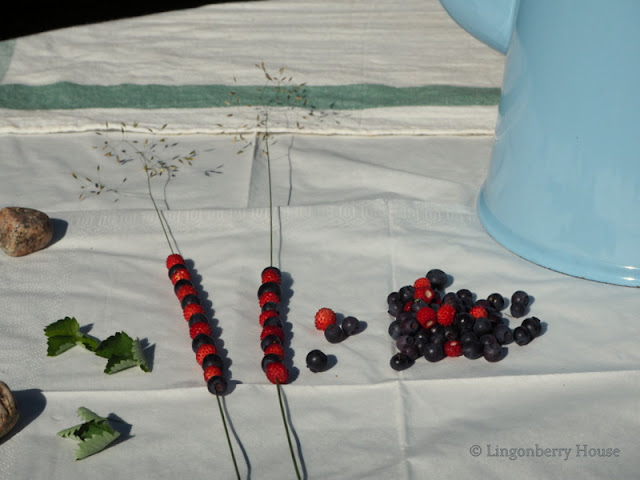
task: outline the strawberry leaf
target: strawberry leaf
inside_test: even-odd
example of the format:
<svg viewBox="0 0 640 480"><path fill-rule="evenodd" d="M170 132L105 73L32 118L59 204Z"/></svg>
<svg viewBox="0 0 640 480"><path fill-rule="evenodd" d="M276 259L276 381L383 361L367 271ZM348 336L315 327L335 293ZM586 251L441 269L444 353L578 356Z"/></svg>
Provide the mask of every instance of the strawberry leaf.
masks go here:
<svg viewBox="0 0 640 480"><path fill-rule="evenodd" d="M95 354L108 359L104 372L108 374L112 374L132 367L139 366L144 372L151 372L150 368L139 339L133 340L129 335L124 332L118 332L103 341L96 350Z"/></svg>
<svg viewBox="0 0 640 480"><path fill-rule="evenodd" d="M84 407L79 407L77 413L85 422L69 428L59 431L58 435L64 438L72 438L79 442L76 452L76 460L80 460L101 451L119 437L121 434L112 427L107 418L102 417Z"/></svg>
<svg viewBox="0 0 640 480"><path fill-rule="evenodd" d="M81 345L90 351L95 351L99 344L98 340L80 331L80 327L76 319L72 317L65 317L45 327L44 332L47 337L47 342L48 346L47 353L48 356L56 356L70 349L76 345Z"/></svg>

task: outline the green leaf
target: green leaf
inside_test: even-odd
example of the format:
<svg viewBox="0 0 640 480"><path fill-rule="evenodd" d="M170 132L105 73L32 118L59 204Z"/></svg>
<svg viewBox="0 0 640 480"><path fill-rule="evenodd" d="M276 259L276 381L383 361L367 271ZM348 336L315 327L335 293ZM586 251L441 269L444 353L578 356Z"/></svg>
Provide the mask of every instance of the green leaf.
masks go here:
<svg viewBox="0 0 640 480"><path fill-rule="evenodd" d="M132 367L139 366L144 372L150 372L151 370L139 339L133 340L129 335L124 332L119 332L106 339L100 344L95 353L100 356L108 359L104 372L108 374L113 374Z"/></svg>
<svg viewBox="0 0 640 480"><path fill-rule="evenodd" d="M48 346L47 353L48 356L56 356L70 349L76 345L82 345L90 351L95 351L99 344L98 340L80 331L80 327L77 321L74 317L65 317L45 327L44 332L48 338L47 342Z"/></svg>
<svg viewBox="0 0 640 480"><path fill-rule="evenodd" d="M61 430L56 434L64 438L72 438L79 442L76 452L76 460L80 460L101 451L119 437L120 433L113 429L107 418L102 417L90 410L84 407L80 407L76 412L85 422L66 429Z"/></svg>

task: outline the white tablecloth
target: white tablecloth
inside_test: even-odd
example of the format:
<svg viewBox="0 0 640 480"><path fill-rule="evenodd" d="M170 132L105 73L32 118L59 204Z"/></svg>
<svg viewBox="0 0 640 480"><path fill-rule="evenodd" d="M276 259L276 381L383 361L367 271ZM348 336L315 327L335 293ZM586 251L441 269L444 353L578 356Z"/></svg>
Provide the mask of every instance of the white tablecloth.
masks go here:
<svg viewBox="0 0 640 480"><path fill-rule="evenodd" d="M194 165L181 164L174 178L152 178L152 188L175 241L194 272L208 312L217 320L232 387L224 402L243 479L295 478L279 411L277 391L261 370L257 293L262 269L269 264L269 191L263 139L255 118L268 112L274 213L274 262L284 273L286 316L293 365L291 382L283 387L294 443L305 479L542 478L637 478L639 368L638 290L572 278L529 263L504 249L485 232L475 214L475 199L488 169L503 58L459 29L435 0L398 2L273 1L215 5L39 34L0 43L0 156L2 164L1 206L26 206L47 212L57 229L53 245L20 259L1 255L0 378L14 390L22 412L21 422L0 445L0 479L127 478L235 478L215 399L208 393L164 264L169 250L146 189L146 178L137 158L121 166L102 154L103 141L118 146L124 159L137 146L167 138L157 156L167 159L196 150ZM411 369L396 373L388 364L396 346L387 334L386 296L433 268L443 269L454 279L449 291L468 287L480 297L523 289L534 298L529 311L546 323L545 333L525 347L510 344L506 358L496 363L455 357L431 364L421 357ZM121 330L148 343L153 372L132 369L105 376L103 360L77 347L57 357L46 357L45 325L71 315L100 339ZM119 417L126 427L122 440L96 455L75 462L73 442L55 433L78 422L77 407ZM245 95L264 84L261 61L273 72L282 67L318 107L312 110L224 104L234 90ZM361 319L366 329L338 344L329 344L314 326L313 316L321 306ZM330 370L314 374L305 367L305 354L318 347L332 358ZM84 176L106 185L103 193L79 199ZM240 133L253 145L241 153ZM617 456L599 457L596 450L616 452Z"/></svg>

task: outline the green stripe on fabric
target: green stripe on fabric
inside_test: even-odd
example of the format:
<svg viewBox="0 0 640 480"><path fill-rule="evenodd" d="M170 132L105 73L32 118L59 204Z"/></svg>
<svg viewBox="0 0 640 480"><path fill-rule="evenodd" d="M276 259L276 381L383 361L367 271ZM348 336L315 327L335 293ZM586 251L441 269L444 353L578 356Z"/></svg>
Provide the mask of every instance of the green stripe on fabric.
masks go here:
<svg viewBox="0 0 640 480"><path fill-rule="evenodd" d="M307 107L320 110L329 109L340 110L403 106L458 106L497 105L500 93L499 88L490 88L437 85L414 87L396 87L374 84L362 84L331 86L305 86L295 93L296 98L286 99L286 92L272 87L216 85L189 85L171 86L150 84L144 85L124 84L108 86L84 85L68 82L62 82L39 86L12 84L0 85L0 108L27 110L106 108L154 109L227 107L235 102L239 105L268 105L301 106L303 101Z"/></svg>

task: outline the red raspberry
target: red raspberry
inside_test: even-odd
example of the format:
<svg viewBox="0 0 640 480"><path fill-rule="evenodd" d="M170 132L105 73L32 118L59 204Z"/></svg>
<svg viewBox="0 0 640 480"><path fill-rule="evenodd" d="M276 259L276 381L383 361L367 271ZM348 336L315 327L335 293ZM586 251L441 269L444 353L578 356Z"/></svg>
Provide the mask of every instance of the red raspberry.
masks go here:
<svg viewBox="0 0 640 480"><path fill-rule="evenodd" d="M194 339L198 334L203 333L209 336L212 336L212 331L208 323L200 321L195 323L190 327L189 331L191 339Z"/></svg>
<svg viewBox="0 0 640 480"><path fill-rule="evenodd" d="M488 318L488 313L487 311L484 307L477 305L470 309L469 314L473 317L477 319L478 318Z"/></svg>
<svg viewBox="0 0 640 480"><path fill-rule="evenodd" d="M454 306L447 304L440 306L437 312L437 318L439 323L444 326L447 326L452 324L455 318L457 312Z"/></svg>
<svg viewBox="0 0 640 480"><path fill-rule="evenodd" d="M336 315L334 311L329 308L320 308L315 315L315 325L317 329L323 331L330 325L336 323Z"/></svg>
<svg viewBox="0 0 640 480"><path fill-rule="evenodd" d="M210 344L204 344L197 350L196 354L196 358L197 362L201 365L204 358L205 357L210 354L216 354L217 350L215 346Z"/></svg>
<svg viewBox="0 0 640 480"><path fill-rule="evenodd" d="M406 312L410 311L412 307L413 302L411 301L407 301L403 306L403 311Z"/></svg>
<svg viewBox="0 0 640 480"><path fill-rule="evenodd" d="M448 357L456 357L462 355L462 346L460 342L456 340L452 340L445 343L444 348L445 355Z"/></svg>
<svg viewBox="0 0 640 480"><path fill-rule="evenodd" d="M272 326L268 326L264 327L261 333L260 338L262 341L266 336L271 335L275 335L279 338L281 342L284 342L284 334L283 329L277 326L273 325Z"/></svg>
<svg viewBox="0 0 640 480"><path fill-rule="evenodd" d="M181 300L187 295L193 295L198 296L198 293L196 289L191 285L186 285L182 287L176 292L176 295L179 301L183 301Z"/></svg>
<svg viewBox="0 0 640 480"><path fill-rule="evenodd" d="M171 280L174 285L180 280L185 279L190 281L191 277L189 271L185 268L181 268L174 271L171 277Z"/></svg>
<svg viewBox="0 0 640 480"><path fill-rule="evenodd" d="M431 282L425 277L421 277L417 279L416 279L413 286L417 289L418 288L431 287Z"/></svg>
<svg viewBox="0 0 640 480"><path fill-rule="evenodd" d="M416 312L416 318L418 322L424 328L430 328L437 320L437 316L436 311L429 307L423 307Z"/></svg>
<svg viewBox="0 0 640 480"><path fill-rule="evenodd" d="M271 362L266 367L266 375L269 381L275 384L278 383L283 384L287 383L289 377L289 373L285 365L280 362Z"/></svg>
<svg viewBox="0 0 640 480"><path fill-rule="evenodd" d="M280 270L275 267L268 267L263 270L261 275L261 279L262 283L274 282L280 284L281 282L281 274Z"/></svg>
<svg viewBox="0 0 640 480"><path fill-rule="evenodd" d="M280 300L279 296L276 293L272 292L264 292L259 298L259 303L260 307L264 306L265 303L271 302L278 303Z"/></svg>
<svg viewBox="0 0 640 480"><path fill-rule="evenodd" d="M193 315L197 313L205 314L205 312L202 306L198 304L190 304L186 306L185 306L183 310L183 314L184 318L188 321L191 317Z"/></svg>
<svg viewBox="0 0 640 480"><path fill-rule="evenodd" d="M205 381L205 382L209 382L207 381L214 376L222 376L223 374L220 368L214 366L210 366L205 369L203 373Z"/></svg>
<svg viewBox="0 0 640 480"><path fill-rule="evenodd" d="M167 269L169 269L173 266L177 264L185 264L184 260L182 256L178 254L172 254L167 257L166 264Z"/></svg>
<svg viewBox="0 0 640 480"><path fill-rule="evenodd" d="M280 344L276 343L272 343L272 344L266 347L264 351L264 355L272 353L277 355L282 358L286 357L285 356L285 352L284 347Z"/></svg>
<svg viewBox="0 0 640 480"><path fill-rule="evenodd" d="M279 315L277 311L272 310L268 310L261 313L259 319L260 326L263 326L266 319L273 317L275 317Z"/></svg>
<svg viewBox="0 0 640 480"><path fill-rule="evenodd" d="M435 296L434 290L430 287L416 287L414 293L414 298L422 300L428 303L433 303Z"/></svg>

